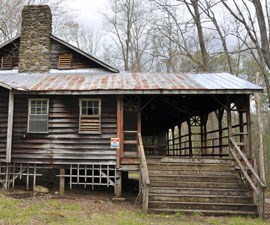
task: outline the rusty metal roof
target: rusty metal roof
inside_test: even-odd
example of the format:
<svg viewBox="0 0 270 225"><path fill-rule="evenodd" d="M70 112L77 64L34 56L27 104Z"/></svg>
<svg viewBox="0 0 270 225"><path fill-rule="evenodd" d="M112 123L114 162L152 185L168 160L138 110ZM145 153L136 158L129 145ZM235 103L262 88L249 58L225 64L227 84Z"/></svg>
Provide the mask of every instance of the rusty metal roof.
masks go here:
<svg viewBox="0 0 270 225"><path fill-rule="evenodd" d="M126 94L197 94L219 94L250 93L263 90L262 88L247 81L227 73L192 74L171 74L149 73L132 73L126 72L114 73L110 73L99 70L73 70L69 71L51 71L47 74L29 74L19 73L16 71L6 71L0 72L0 86L13 89L20 91L35 92L55 94L59 94L63 93L68 94Z"/></svg>

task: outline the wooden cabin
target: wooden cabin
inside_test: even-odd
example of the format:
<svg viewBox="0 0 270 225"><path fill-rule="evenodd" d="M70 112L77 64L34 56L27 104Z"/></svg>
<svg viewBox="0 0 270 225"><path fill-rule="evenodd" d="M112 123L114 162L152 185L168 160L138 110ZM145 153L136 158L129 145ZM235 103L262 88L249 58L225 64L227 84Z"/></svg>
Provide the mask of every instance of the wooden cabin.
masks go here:
<svg viewBox="0 0 270 225"><path fill-rule="evenodd" d="M262 91L260 87L227 73L203 74L172 74L120 72L114 68L51 34L51 14L48 6L26 6L23 11L22 30L20 35L0 46L0 57L1 61L0 74L0 180L4 188L14 187L19 178L25 179L27 187L36 185L44 169L59 169L61 192L65 181L71 186L80 185L92 188L103 185L109 187L114 187L116 198L122 195L123 174L133 171L140 171L140 192L144 210L155 212L173 212L177 211L190 212L198 211L206 214L217 215L258 215L263 216L264 204L264 184L254 169L254 150L257 146L252 147L251 138L250 95L255 92Z"/></svg>

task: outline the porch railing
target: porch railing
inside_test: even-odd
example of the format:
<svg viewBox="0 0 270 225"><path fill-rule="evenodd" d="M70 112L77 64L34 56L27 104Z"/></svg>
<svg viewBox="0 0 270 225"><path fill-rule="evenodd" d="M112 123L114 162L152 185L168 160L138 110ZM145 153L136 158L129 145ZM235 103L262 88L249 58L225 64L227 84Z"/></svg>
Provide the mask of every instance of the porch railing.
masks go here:
<svg viewBox="0 0 270 225"><path fill-rule="evenodd" d="M262 181L257 173L245 155L241 150L235 141L230 137L229 136L229 141L230 141L233 147L234 148L230 148L230 151L234 159L237 163L245 179L246 179L256 195L258 199L258 203L259 207L258 211L259 215L260 218L264 219L264 207L265 203L264 198L265 198L264 194L266 186L266 184ZM248 169L254 177L255 182L253 181L251 176L248 172Z"/></svg>
<svg viewBox="0 0 270 225"><path fill-rule="evenodd" d="M140 160L140 178L141 184L142 197L143 211L146 212L148 211L149 191L150 181L147 165L144 148L141 134L139 131L138 136L138 152Z"/></svg>

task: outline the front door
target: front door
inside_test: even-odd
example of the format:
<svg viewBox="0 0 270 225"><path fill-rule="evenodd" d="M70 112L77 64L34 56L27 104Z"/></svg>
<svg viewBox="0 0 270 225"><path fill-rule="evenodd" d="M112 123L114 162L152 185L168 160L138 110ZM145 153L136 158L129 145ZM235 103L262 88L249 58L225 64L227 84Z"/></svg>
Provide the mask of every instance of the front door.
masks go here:
<svg viewBox="0 0 270 225"><path fill-rule="evenodd" d="M123 124L124 142L124 156L137 156L137 144L138 124L138 116L140 104L138 96L128 95L130 96L124 96L123 100L124 108L123 116L124 118Z"/></svg>

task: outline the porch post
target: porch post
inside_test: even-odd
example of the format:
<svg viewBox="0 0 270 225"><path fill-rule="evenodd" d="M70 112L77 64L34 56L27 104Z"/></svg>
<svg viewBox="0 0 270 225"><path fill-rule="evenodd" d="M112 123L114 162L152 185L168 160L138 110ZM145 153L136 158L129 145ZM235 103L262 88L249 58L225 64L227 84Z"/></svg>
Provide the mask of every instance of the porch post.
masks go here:
<svg viewBox="0 0 270 225"><path fill-rule="evenodd" d="M123 155L123 144L124 140L123 131L123 96L121 95L120 94L117 98L117 136L120 140L119 148L117 150L116 169L115 191L115 195L116 197L120 197L122 192L122 174L120 170L119 171L120 166L120 162L121 158Z"/></svg>
<svg viewBox="0 0 270 225"><path fill-rule="evenodd" d="M219 135L219 151L220 157L222 157L223 151L223 137L222 139L223 134L222 121L224 112L224 108L220 108L222 109L218 109L217 112L218 123Z"/></svg>
<svg viewBox="0 0 270 225"><path fill-rule="evenodd" d="M227 102L227 118L228 134L228 140L231 136L232 138L232 122L231 111L230 100L228 97ZM228 143L229 143L229 147L230 149L232 148L232 144L230 140ZM230 150L229 151L230 153Z"/></svg>
<svg viewBox="0 0 270 225"><path fill-rule="evenodd" d="M8 114L7 132L6 150L6 162L9 163L11 162L11 158L12 140L12 134L13 124L14 106L14 95L11 89L9 92L9 97Z"/></svg>
<svg viewBox="0 0 270 225"><path fill-rule="evenodd" d="M188 126L188 130L189 140L189 156L192 157L193 155L192 142L192 138L191 125L190 118L188 118L187 122Z"/></svg>
<svg viewBox="0 0 270 225"><path fill-rule="evenodd" d="M247 128L247 143L246 147L247 145L246 153L247 151L247 156L253 160L255 159L255 155L254 150L252 147L251 134L251 126L250 109L250 103L249 96L247 96L246 99L246 107L247 105L246 112Z"/></svg>

